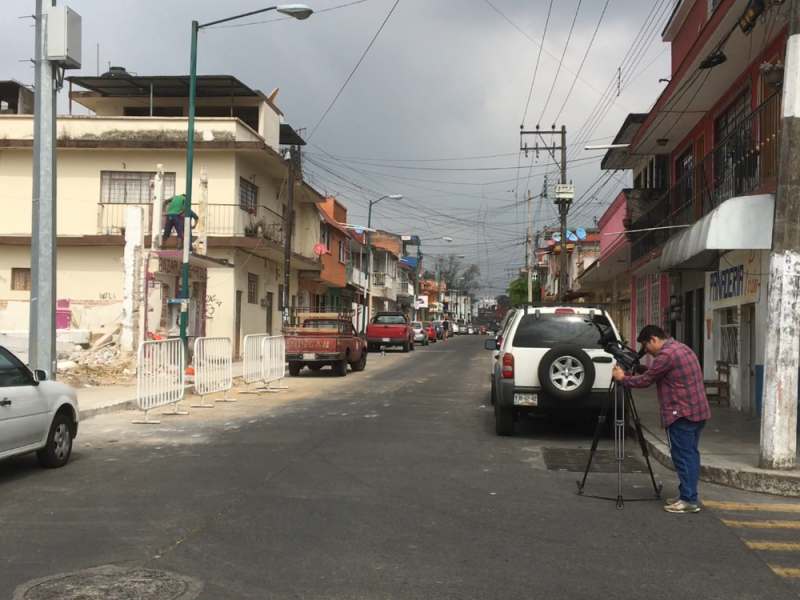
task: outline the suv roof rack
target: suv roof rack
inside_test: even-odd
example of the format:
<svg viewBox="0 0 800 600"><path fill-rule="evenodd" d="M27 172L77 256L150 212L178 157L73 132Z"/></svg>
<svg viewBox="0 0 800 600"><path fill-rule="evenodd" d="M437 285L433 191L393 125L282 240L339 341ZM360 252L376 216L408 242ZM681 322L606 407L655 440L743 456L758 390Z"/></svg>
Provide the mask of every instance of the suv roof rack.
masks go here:
<svg viewBox="0 0 800 600"><path fill-rule="evenodd" d="M566 305L582 308L605 310L606 306L604 303L582 303L565 301L567 302L549 301L542 301L538 302L523 302L513 308L542 307L562 307Z"/></svg>

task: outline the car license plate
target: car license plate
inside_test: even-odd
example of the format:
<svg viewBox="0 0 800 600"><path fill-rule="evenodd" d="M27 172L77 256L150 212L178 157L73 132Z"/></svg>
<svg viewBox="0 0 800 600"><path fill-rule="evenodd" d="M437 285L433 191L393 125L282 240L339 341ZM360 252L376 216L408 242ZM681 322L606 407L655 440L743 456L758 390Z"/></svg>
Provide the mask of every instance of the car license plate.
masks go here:
<svg viewBox="0 0 800 600"><path fill-rule="evenodd" d="M303 360L309 361L310 360L314 360L316 359L316 355L313 353L304 353L303 356Z"/></svg>
<svg viewBox="0 0 800 600"><path fill-rule="evenodd" d="M514 394L514 405L525 406L538 406L538 394Z"/></svg>
<svg viewBox="0 0 800 600"><path fill-rule="evenodd" d="M382 341L385 342L390 342L390 338L382 338Z"/></svg>

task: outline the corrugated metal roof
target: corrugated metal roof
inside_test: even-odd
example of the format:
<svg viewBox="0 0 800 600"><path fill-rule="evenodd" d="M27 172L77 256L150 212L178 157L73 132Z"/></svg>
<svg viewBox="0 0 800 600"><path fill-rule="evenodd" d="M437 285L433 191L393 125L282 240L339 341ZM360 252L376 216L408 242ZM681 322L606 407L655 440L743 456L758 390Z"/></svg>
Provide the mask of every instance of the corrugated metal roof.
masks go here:
<svg viewBox="0 0 800 600"><path fill-rule="evenodd" d="M73 84L109 97L128 97L132 96L149 97L152 88L153 97L188 97L190 80L189 75L173 76L150 76L118 75L100 77L72 76L66 79ZM196 77L196 97L258 97L259 93L248 87L235 77L228 75L201 75Z"/></svg>

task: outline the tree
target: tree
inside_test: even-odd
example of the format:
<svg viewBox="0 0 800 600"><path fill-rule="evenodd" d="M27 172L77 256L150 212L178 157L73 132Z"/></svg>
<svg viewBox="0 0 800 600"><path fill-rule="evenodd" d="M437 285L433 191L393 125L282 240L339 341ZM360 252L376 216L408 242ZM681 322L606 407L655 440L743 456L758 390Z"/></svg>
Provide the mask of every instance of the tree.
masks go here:
<svg viewBox="0 0 800 600"><path fill-rule="evenodd" d="M444 255L438 263L438 273L446 291L458 290L460 296L467 296L475 300L475 293L480 287L479 279L481 274L478 266L473 264L464 267L462 260L456 254ZM423 274L423 278L438 281L435 267L438 262L433 262L434 272L426 270Z"/></svg>
<svg viewBox="0 0 800 600"><path fill-rule="evenodd" d="M515 307L527 301L528 294L527 289L527 279L523 276L511 282L509 286L509 302L510 306ZM533 300L536 301L540 299L540 285L538 281L532 281Z"/></svg>

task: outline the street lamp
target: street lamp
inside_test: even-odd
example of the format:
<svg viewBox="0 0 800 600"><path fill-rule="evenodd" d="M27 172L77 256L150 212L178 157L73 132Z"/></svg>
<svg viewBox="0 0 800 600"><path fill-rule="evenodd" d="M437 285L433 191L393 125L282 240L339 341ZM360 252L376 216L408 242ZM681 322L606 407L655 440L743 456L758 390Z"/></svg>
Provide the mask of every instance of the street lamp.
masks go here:
<svg viewBox="0 0 800 600"><path fill-rule="evenodd" d="M184 211L185 218L183 236L183 247L181 291L180 335L185 348L187 343L188 302L189 295L188 282L190 244L186 242L190 240L191 224L191 212L195 118L197 53L198 30L212 26L254 15L274 10L299 20L305 20L313 14L313 9L301 4L287 4L269 7L206 23L201 25L196 21L192 21L190 64L189 103L186 180Z"/></svg>
<svg viewBox="0 0 800 600"><path fill-rule="evenodd" d="M419 295L419 274L421 258L421 243L422 239L420 238L417 245L418 250L417 253L417 263L415 273L414 295L413 314L413 320L417 320L418 313L417 302L417 298ZM453 241L453 238L445 236L441 238L436 238L431 241L436 241L441 240L449 243Z"/></svg>
<svg viewBox="0 0 800 600"><path fill-rule="evenodd" d="M385 199L395 200L397 201L402 200L404 196L400 194L381 196L379 199L369 201L368 216L368 220L366 232L366 262L367 288L365 296L366 301L362 313L362 333L366 333L366 314L369 307L372 283L371 282L371 257L370 253L371 227L371 222L372 206Z"/></svg>

